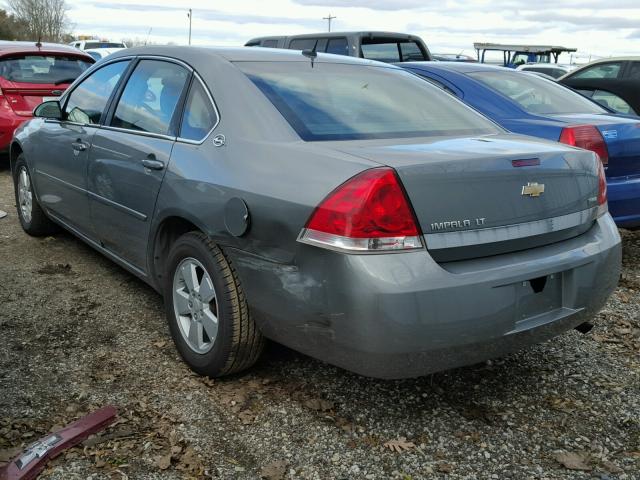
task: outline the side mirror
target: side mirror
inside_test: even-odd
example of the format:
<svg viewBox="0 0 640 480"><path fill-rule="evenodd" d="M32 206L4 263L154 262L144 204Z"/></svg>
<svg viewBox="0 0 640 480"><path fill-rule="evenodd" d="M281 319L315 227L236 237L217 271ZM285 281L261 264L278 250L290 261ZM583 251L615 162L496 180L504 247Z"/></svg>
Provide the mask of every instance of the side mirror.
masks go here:
<svg viewBox="0 0 640 480"><path fill-rule="evenodd" d="M39 117L44 118L62 120L62 113L59 102L56 100L52 100L41 103L38 107L36 107L33 113L35 117Z"/></svg>

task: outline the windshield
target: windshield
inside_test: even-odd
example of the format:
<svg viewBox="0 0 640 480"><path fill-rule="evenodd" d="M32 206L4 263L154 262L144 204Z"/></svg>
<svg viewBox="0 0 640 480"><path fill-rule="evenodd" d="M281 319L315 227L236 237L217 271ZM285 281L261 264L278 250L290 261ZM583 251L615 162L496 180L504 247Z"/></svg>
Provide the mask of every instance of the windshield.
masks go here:
<svg viewBox="0 0 640 480"><path fill-rule="evenodd" d="M85 42L84 49L107 48L125 48L124 44L120 42Z"/></svg>
<svg viewBox="0 0 640 480"><path fill-rule="evenodd" d="M237 65L269 99L300 136L304 140L339 140L412 137L444 135L457 136L490 134L502 132L497 126L445 92L410 73L398 69L351 64L296 62L238 62Z"/></svg>
<svg viewBox="0 0 640 480"><path fill-rule="evenodd" d="M12 82L24 83L45 84L71 83L75 79L90 66L90 62L86 60L70 56L40 55L25 55L0 59L0 76Z"/></svg>
<svg viewBox="0 0 640 480"><path fill-rule="evenodd" d="M579 94L555 82L521 72L511 72L506 71L491 71L473 72L468 75L513 100L526 112L536 114L565 114L588 113L598 114L607 112L606 110Z"/></svg>

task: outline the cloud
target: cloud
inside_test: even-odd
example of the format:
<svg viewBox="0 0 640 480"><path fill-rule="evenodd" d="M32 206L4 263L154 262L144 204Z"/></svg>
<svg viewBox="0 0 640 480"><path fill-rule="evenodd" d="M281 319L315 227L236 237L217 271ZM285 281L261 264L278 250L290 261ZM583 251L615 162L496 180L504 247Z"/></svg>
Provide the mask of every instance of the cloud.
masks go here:
<svg viewBox="0 0 640 480"><path fill-rule="evenodd" d="M562 23L567 24L584 29L594 28L614 29L637 28L639 23L638 18L622 17L612 17L596 15L591 16L575 15L568 15L560 14L548 15L548 12L541 12L539 13L526 13L521 15L521 19L539 22L554 23Z"/></svg>
<svg viewBox="0 0 640 480"><path fill-rule="evenodd" d="M193 9L194 18L211 21L228 22L239 24L248 24L255 23L277 25L297 25L309 27L317 27L318 23L317 19L312 19L299 17L297 18L282 16L266 16L251 14L235 14L213 9L199 9ZM95 1L86 3L100 9L118 10L122 10L138 12L171 12L180 13L186 15L188 8L159 5L153 5L137 3L119 3Z"/></svg>

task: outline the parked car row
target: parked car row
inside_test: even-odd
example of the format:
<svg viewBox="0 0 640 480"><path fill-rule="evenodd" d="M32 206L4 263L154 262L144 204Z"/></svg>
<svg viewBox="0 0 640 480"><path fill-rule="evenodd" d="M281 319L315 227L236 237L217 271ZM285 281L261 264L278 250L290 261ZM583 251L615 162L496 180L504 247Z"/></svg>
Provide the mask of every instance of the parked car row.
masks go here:
<svg viewBox="0 0 640 480"><path fill-rule="evenodd" d="M254 364L267 338L352 371L380 378L403 378L482 361L552 337L577 326L582 332L616 286L620 271L621 241L606 200L610 190L612 210L620 224L631 225L639 219L636 158L640 151L637 117L619 116L559 84L520 72L475 63L411 61L401 53L412 38L359 33L305 37L304 50L263 48L144 47L117 51L84 72L60 97L43 102L16 131L9 149L18 215L23 228L29 235L49 235L62 226L163 294L170 331L179 352L194 372L211 376L230 375ZM341 35L346 39L347 56L319 53ZM357 58L370 52L397 65ZM282 47L297 39L284 37Z"/></svg>

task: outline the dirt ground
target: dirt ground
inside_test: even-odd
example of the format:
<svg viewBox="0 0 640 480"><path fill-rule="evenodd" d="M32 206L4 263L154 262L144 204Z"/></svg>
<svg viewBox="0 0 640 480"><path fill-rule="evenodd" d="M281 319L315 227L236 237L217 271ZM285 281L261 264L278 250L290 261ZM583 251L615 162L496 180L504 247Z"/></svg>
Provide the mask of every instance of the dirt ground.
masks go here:
<svg viewBox="0 0 640 480"><path fill-rule="evenodd" d="M0 162L0 208L9 214L0 220L0 465L21 447L99 407L110 404L117 406L120 418L113 427L51 461L41 478L51 479L189 478L346 479L492 478L501 479L627 479L640 478L640 233L624 232L624 271L621 285L596 321L591 333L583 335L573 331L551 341L502 359L413 380L383 381L360 377L272 344L258 364L246 374L214 381L197 377L181 362L168 334L160 295L67 233L38 240L23 234L16 217L12 183L4 158Z"/></svg>

